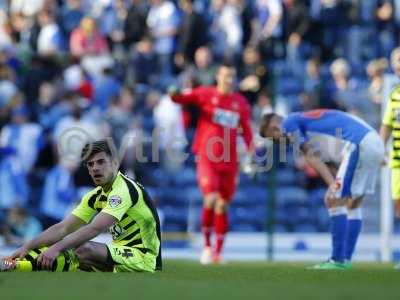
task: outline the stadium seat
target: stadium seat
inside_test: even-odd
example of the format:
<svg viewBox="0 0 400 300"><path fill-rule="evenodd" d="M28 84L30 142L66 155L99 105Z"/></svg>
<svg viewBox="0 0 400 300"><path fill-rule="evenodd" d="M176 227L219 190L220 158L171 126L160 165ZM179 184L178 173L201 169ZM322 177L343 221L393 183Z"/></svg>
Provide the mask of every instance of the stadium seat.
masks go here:
<svg viewBox="0 0 400 300"><path fill-rule="evenodd" d="M278 81L276 85L276 93L280 95L295 95L300 93L303 89L303 85L302 81L294 77L281 77Z"/></svg>

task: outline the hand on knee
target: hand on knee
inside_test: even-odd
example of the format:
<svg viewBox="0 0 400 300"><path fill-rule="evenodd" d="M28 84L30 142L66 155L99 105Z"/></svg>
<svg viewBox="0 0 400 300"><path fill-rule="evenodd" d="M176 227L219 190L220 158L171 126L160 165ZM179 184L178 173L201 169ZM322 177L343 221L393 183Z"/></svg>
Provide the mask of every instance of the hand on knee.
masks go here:
<svg viewBox="0 0 400 300"><path fill-rule="evenodd" d="M347 202L347 208L350 210L356 209L360 207L361 207L362 201L362 197L357 197L359 198L349 198Z"/></svg>

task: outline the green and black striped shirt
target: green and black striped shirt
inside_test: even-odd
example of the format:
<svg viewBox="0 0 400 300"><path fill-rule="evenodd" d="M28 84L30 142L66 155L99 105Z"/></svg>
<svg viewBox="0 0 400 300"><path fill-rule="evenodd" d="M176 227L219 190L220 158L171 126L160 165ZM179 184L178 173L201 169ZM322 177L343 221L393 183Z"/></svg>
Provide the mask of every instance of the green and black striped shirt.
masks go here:
<svg viewBox="0 0 400 300"><path fill-rule="evenodd" d="M88 224L96 214L100 212L106 213L115 217L119 221L110 229L113 239L113 244L123 246L134 247L147 254L154 255L155 263L155 269L162 269L160 225L158 216L151 199L143 187L138 183L119 172L114 181L110 190L106 193L101 187L97 187L86 194L82 199L79 205L71 213L84 221Z"/></svg>

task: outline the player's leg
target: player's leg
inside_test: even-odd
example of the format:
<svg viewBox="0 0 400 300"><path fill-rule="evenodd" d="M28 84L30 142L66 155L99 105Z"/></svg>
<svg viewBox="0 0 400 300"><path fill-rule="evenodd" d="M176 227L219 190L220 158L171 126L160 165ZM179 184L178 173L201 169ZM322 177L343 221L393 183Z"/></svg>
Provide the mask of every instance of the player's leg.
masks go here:
<svg viewBox="0 0 400 300"><path fill-rule="evenodd" d="M79 264L79 269L86 271L100 271L109 272L113 271L114 264L106 244L94 242L87 242L75 250L75 251Z"/></svg>
<svg viewBox="0 0 400 300"><path fill-rule="evenodd" d="M214 262L219 263L221 260L221 255L226 235L229 229L228 212L230 202L235 192L237 184L237 170L230 170L219 173L220 178L219 179L220 186L219 187L219 196L216 203L214 210L215 216L214 226L214 230L216 234L216 243L214 253Z"/></svg>
<svg viewBox="0 0 400 300"><path fill-rule="evenodd" d="M136 248L111 244L107 246L110 259L114 265L113 270L115 272L155 272L156 266L157 256L143 249Z"/></svg>
<svg viewBox="0 0 400 300"><path fill-rule="evenodd" d="M347 205L348 210L347 227L345 245L345 259L349 267L351 267L350 261L351 261L362 227L362 212L361 207L364 195L374 195L376 184L376 180L378 176L381 163L384 157L384 148L380 138L376 133L371 132L362 141L359 148L359 158L353 176L351 183L351 198L349 198Z"/></svg>
<svg viewBox="0 0 400 300"><path fill-rule="evenodd" d="M47 250L47 246L39 249L34 249L28 252L28 253L24 258L15 260L11 260L6 258L0 260L0 271L11 271L24 272L41 271L40 267L37 263L37 259L41 253ZM74 250L68 250L62 252L55 260L52 267L52 271L61 272L69 271L73 271L77 270L79 264L76 256Z"/></svg>
<svg viewBox="0 0 400 300"><path fill-rule="evenodd" d="M351 186L355 170L358 162L359 154L359 148L349 144L343 152L343 159L336 175L334 191L329 191L325 198L325 204L327 208L331 223L331 239L332 247L331 258L326 262L315 266L316 269L345 269L345 247L347 224L347 200L351 195Z"/></svg>
<svg viewBox="0 0 400 300"><path fill-rule="evenodd" d="M212 262L211 240L211 236L213 227L214 217L214 207L216 200L218 196L217 191L217 179L215 178L214 171L211 167L207 162L199 162L197 165L197 178L199 187L202 192L203 196L203 205L201 217L201 221L202 231L204 238L204 247L199 261L203 264L208 264Z"/></svg>
<svg viewBox="0 0 400 300"><path fill-rule="evenodd" d="M213 256L213 263L220 263L222 259L221 256L224 243L226 234L227 234L229 226L228 219L228 213L227 215L229 205L228 201L221 197L218 197L214 210L215 215L214 228L215 233L216 237L216 242L214 251Z"/></svg>
<svg viewBox="0 0 400 300"><path fill-rule="evenodd" d="M347 217L347 225L345 245L345 260L350 268L351 267L350 262L352 258L361 230L362 226L362 210L361 208L363 197L359 197L354 199L352 198L348 198L347 209L348 210Z"/></svg>
<svg viewBox="0 0 400 300"><path fill-rule="evenodd" d="M392 197L394 201L395 214L397 218L400 218L400 168L393 168L391 174L391 181L392 193ZM396 264L395 268L400 270L400 264Z"/></svg>

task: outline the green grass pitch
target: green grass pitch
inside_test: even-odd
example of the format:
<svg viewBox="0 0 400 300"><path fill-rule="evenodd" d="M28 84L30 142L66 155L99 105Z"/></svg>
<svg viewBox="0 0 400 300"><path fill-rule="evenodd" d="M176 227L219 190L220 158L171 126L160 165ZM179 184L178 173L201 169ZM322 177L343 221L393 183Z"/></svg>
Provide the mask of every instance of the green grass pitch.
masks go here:
<svg viewBox="0 0 400 300"><path fill-rule="evenodd" d="M307 264L274 263L260 262L238 262L217 266L201 266L196 262L167 260L164 264L165 270L154 274L123 273L118 274L104 273L49 273L45 272L29 273L0 273L0 300L9 300L25 299L34 300L61 299L76 300L83 299L87 300L96 299L118 300L167 299L242 299L246 300L255 299L304 299L308 300L317 299L366 299L400 299L400 272L393 269L393 265L373 264L355 264L351 271L315 271L306 269Z"/></svg>

